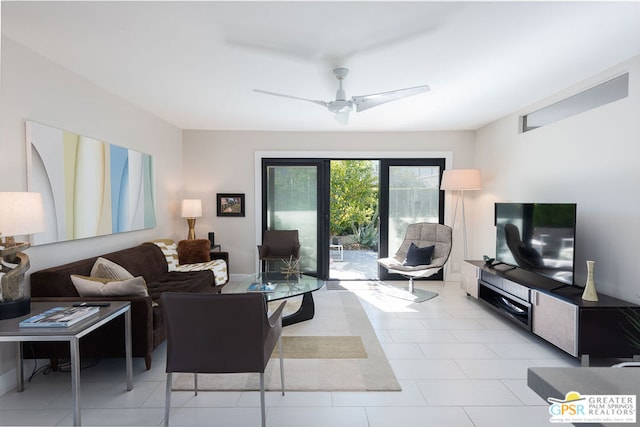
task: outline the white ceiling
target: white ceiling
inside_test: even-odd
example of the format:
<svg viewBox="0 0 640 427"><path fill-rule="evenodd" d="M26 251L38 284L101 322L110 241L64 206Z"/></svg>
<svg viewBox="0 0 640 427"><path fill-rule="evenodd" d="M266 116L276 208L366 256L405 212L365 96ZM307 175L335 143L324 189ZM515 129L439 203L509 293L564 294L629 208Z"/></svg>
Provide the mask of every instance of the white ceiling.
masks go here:
<svg viewBox="0 0 640 427"><path fill-rule="evenodd" d="M535 102L640 53L640 3L636 2L293 2L152 2L2 2L2 34L140 107L183 129L316 131L409 131L475 129ZM344 84L348 97L428 84L432 91L352 114L348 125L339 125L325 108L312 103L254 93L253 87L311 99L334 100L337 83L331 70L337 66L347 66L351 71Z"/></svg>

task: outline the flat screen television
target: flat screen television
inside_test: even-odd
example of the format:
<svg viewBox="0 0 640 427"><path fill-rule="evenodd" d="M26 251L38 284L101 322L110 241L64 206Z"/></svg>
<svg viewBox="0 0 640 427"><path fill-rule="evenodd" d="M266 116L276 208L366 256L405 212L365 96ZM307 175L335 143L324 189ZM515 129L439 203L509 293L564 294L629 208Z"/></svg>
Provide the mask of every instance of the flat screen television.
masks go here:
<svg viewBox="0 0 640 427"><path fill-rule="evenodd" d="M496 245L496 263L500 263L534 272L550 278L564 284L574 285L574 277L576 224L576 204L572 203L495 203Z"/></svg>

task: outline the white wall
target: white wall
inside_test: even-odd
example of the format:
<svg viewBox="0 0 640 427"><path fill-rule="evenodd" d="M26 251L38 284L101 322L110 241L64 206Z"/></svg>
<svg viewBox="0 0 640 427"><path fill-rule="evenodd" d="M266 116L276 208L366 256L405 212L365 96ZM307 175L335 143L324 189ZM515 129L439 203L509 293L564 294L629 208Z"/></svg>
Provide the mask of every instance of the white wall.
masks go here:
<svg viewBox="0 0 640 427"><path fill-rule="evenodd" d="M182 196L182 135L181 130L103 90L8 39L3 36L2 41L0 122L2 126L0 136L0 191L27 191L25 120L31 120L96 138L114 144L153 155L156 179L156 209L158 226L154 229L124 233L114 235L33 247L27 250L31 263L31 271L135 245L150 239L160 237L174 237L177 230L177 205ZM3 344L0 348L0 375L14 368L13 346ZM4 385L15 386L14 382L3 375L0 379L0 394Z"/></svg>
<svg viewBox="0 0 640 427"><path fill-rule="evenodd" d="M555 96L480 129L477 133L476 166L483 170L484 188L476 200L472 228L477 235L473 241L471 254L477 259L483 254L495 255L495 228L493 224L493 203L497 201L530 202L577 202L576 282L583 286L586 280L586 260L595 260L595 283L598 291L630 301L640 302L640 269L638 246L640 239L640 198L637 193L640 179L640 58L639 56ZM533 111L627 71L630 72L630 94L627 98L560 121L523 134L518 132L518 116Z"/></svg>
<svg viewBox="0 0 640 427"><path fill-rule="evenodd" d="M184 131L184 179L185 197L201 198L203 202L203 217L197 220L196 235L205 239L207 231L215 231L216 242L221 244L224 250L230 252L230 270L232 274L246 274L255 271L257 264L256 233L256 221L260 208L255 202L255 183L254 158L256 152L309 152L311 158L315 152L332 152L336 157L345 152L361 152L365 153L394 151L401 152L449 152L453 161L449 167L463 168L472 166L474 158L474 132L421 132L399 133L327 133L201 131ZM246 217L216 217L215 200L218 192L246 194ZM456 252L451 258L459 260L461 255ZM186 224L183 228L186 235Z"/></svg>

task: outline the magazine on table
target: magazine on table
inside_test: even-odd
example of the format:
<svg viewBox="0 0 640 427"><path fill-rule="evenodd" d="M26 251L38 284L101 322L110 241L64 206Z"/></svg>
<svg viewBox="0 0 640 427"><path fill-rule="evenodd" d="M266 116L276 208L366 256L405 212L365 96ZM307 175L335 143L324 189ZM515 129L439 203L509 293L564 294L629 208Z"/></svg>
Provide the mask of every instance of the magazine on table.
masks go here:
<svg viewBox="0 0 640 427"><path fill-rule="evenodd" d="M99 307L55 307L20 322L19 327L68 327L99 313Z"/></svg>
<svg viewBox="0 0 640 427"><path fill-rule="evenodd" d="M260 283L253 283L247 288L248 292L274 292L276 288L276 284L275 284L268 282L262 282Z"/></svg>

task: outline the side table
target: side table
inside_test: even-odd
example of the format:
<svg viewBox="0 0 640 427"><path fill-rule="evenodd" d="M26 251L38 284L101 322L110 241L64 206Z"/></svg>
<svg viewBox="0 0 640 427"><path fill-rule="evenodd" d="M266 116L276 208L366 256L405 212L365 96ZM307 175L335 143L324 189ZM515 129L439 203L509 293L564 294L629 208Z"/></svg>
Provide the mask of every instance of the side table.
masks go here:
<svg viewBox="0 0 640 427"><path fill-rule="evenodd" d="M24 388L22 343L32 341L65 341L69 343L70 349L70 357L73 410L73 426L80 426L81 422L79 401L80 395L80 366L79 339L106 324L119 316L124 315L125 330L124 332L127 390L132 390L133 386L132 373L131 315L131 304L127 301L110 301L110 305L106 307L101 307L98 314L67 328L46 327L40 328L23 328L19 326L20 321L47 310L64 304L52 302L31 302L31 312L27 315L11 319L0 320L0 342L17 342L16 362L17 392L22 392Z"/></svg>

